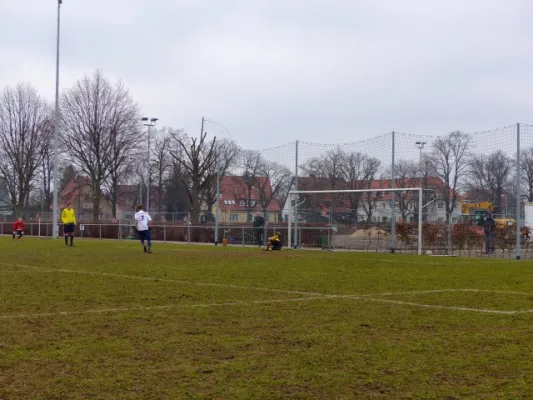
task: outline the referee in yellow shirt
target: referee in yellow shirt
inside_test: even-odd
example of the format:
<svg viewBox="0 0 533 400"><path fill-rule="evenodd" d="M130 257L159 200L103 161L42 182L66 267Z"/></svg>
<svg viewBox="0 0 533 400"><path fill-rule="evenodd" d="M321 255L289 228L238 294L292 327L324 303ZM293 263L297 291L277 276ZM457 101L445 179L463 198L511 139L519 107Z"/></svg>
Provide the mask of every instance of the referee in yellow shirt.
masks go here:
<svg viewBox="0 0 533 400"><path fill-rule="evenodd" d="M67 207L63 209L61 216L62 222L64 225L64 232L65 246L69 246L68 239L70 236L70 246L74 248L74 235L76 223L75 211L71 208L71 203L67 203Z"/></svg>

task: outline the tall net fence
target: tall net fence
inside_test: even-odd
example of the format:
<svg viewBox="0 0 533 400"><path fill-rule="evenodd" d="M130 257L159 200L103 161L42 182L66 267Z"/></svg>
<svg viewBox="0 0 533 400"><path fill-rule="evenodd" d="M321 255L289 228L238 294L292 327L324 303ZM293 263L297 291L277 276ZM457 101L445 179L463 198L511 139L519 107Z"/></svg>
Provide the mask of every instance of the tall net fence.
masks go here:
<svg viewBox="0 0 533 400"><path fill-rule="evenodd" d="M453 132L439 136L398 132L391 132L370 139L336 144L298 141L258 150L238 150L231 165L221 174L217 193L212 179L209 202L203 198L199 221L193 221L185 200L180 207L169 207L173 194L164 188L152 189L165 190L164 203L150 210L156 223L204 227L219 224L219 236L240 236L234 242L257 243L253 224L257 216L264 218L262 242L275 230L287 236L290 210L296 229L291 235L292 243L306 247L351 248L370 251L411 250L416 241L406 237L412 229L409 224L416 224L420 208L408 190L398 191L394 196L381 193L383 189L423 187L424 191L422 212L425 232L423 240L425 251L445 254L492 253L505 256L524 255L529 249L529 227L533 227L533 124L516 124L481 132ZM354 190L367 191L363 196L300 196L291 202L288 195L291 190ZM39 220L50 221L51 209L39 200L31 202L23 216L30 222ZM92 212L81 210L90 200L91 194L87 193L76 200L80 210L78 214L82 220L92 218ZM118 217L119 223L131 221L133 215L131 206ZM98 218L103 223L111 218L110 207L104 205ZM341 235L366 238L364 244L355 246L352 240L341 240ZM4 209L0 209L0 221L8 223L15 218ZM497 226L491 229L485 222L489 213ZM30 197L37 200L39 196L36 190ZM143 192L133 184L132 192ZM0 186L0 197L6 196ZM138 201L132 197L128 204Z"/></svg>

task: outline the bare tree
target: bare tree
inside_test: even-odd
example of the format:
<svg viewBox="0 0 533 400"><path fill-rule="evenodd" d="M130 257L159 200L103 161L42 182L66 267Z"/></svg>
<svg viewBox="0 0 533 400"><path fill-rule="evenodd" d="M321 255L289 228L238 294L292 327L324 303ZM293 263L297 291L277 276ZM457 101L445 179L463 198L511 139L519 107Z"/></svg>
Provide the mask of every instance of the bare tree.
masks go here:
<svg viewBox="0 0 533 400"><path fill-rule="evenodd" d="M367 179L365 181L365 189L369 189L369 191L365 193L364 198L363 205L363 209L367 217L367 223L370 223L372 220L373 213L376 207L377 202L381 197L381 193L376 189L382 188L381 187L382 180L380 180L379 188L376 188L375 182L377 173L378 173L380 166L380 160L373 158L368 158L367 163L365 168L366 172Z"/></svg>
<svg viewBox="0 0 533 400"><path fill-rule="evenodd" d="M203 196L208 210L212 209L216 202L216 181L217 167L221 178L224 176L233 168L238 165L238 155L241 150L237 144L233 140L227 139L223 139L218 141L215 147L216 157L215 162L207 173L212 179L213 184L205 189Z"/></svg>
<svg viewBox="0 0 533 400"><path fill-rule="evenodd" d="M458 131L455 131L442 138L437 139L433 145L433 151L428 158L429 165L434 174L442 180L441 195L445 205L446 215L446 222L448 225L451 221L451 217L456 207L459 186L461 181L468 171L469 162L468 151L470 146L471 140L469 136Z"/></svg>
<svg viewBox="0 0 533 400"><path fill-rule="evenodd" d="M50 115L50 109L47 103L38 94L32 86L19 84L15 88L7 87L0 96L0 177L5 183L9 195L11 208L20 217L28 200L33 180L42 164L44 149L47 142L47 122Z"/></svg>
<svg viewBox="0 0 533 400"><path fill-rule="evenodd" d="M487 183L489 188L493 194L493 200L496 206L495 209L495 213L501 213L501 203L503 192L513 184L510 180L514 165L514 161L508 157L500 150L499 150L489 155L486 166L487 174Z"/></svg>
<svg viewBox="0 0 533 400"><path fill-rule="evenodd" d="M396 180L396 187L401 188L418 187L421 174L420 165L416 162L404 160L400 160L395 166ZM404 191L397 194L398 200L395 202L403 222L407 222L409 217L410 216L414 216L418 205L418 197L416 193Z"/></svg>
<svg viewBox="0 0 533 400"><path fill-rule="evenodd" d="M487 184L487 177L488 173L487 168L487 157L483 153L478 155L474 155L470 158L468 172L468 176L465 187L478 201L486 201L490 200L492 196Z"/></svg>
<svg viewBox="0 0 533 400"><path fill-rule="evenodd" d="M306 174L319 179L328 178L331 190L337 190L345 187L345 182L343 178L347 156L345 152L342 149L339 148L330 150L318 157L311 159L305 164L301 166L302 171ZM332 194L328 196L331 200L329 203L330 213L335 219L339 205L342 204L343 196L338 194Z"/></svg>
<svg viewBox="0 0 533 400"><path fill-rule="evenodd" d="M353 152L344 156L344 161L341 165L341 177L344 183L346 189L353 190L362 190L371 178L374 160L363 154L358 152ZM361 205L361 200L363 196L363 192L354 192L347 195L352 215L351 220L356 223L358 219L358 212Z"/></svg>
<svg viewBox="0 0 533 400"><path fill-rule="evenodd" d="M170 149L172 142L172 129L162 129L155 132L153 144L151 148L150 176L151 178L150 185L155 190L151 191L156 198L156 208L158 212L163 212L163 203L165 195L166 182L168 181L172 168L172 158L170 154Z"/></svg>
<svg viewBox="0 0 533 400"><path fill-rule="evenodd" d="M41 164L39 170L40 174L40 178L41 194L40 199L42 202L43 208L48 210L52 203L52 195L53 165L53 150L52 141L54 128L52 119L48 117L43 125L42 136L42 155Z"/></svg>
<svg viewBox="0 0 533 400"><path fill-rule="evenodd" d="M251 221L253 209L259 205L253 200L254 190L257 196L257 189L260 180L265 169L265 162L259 151L244 151L241 156L241 164L240 166L243 170L243 181L241 188L234 188L240 193L235 193L239 197L244 197L245 205L247 212L247 219Z"/></svg>
<svg viewBox="0 0 533 400"><path fill-rule="evenodd" d="M521 162L520 166L521 168L522 180L526 183L527 191L527 197L529 202L533 202L533 147L531 147L522 151L521 158Z"/></svg>
<svg viewBox="0 0 533 400"><path fill-rule="evenodd" d="M264 161L262 166L261 177L258 179L256 188L258 196L258 201L263 213L264 218L267 219L268 208L272 208L272 203L278 199L282 191L289 186L291 178L291 173L290 169L277 163Z"/></svg>
<svg viewBox="0 0 533 400"><path fill-rule="evenodd" d="M479 201L493 201L495 205L495 213L501 212L501 201L504 191L512 185L511 179L511 175L513 171L514 161L509 158L499 149L488 156L481 155L473 156L470 161L469 166L469 179L466 188L473 193Z"/></svg>
<svg viewBox="0 0 533 400"><path fill-rule="evenodd" d="M63 94L61 102L62 116L62 140L71 157L73 163L92 179L92 196L93 220L97 220L100 212L100 206L102 195L102 185L109 176L112 181L111 185L115 193L123 166L128 162L133 151L139 148L139 108L121 82L112 85L99 70L90 77L86 76Z"/></svg>
<svg viewBox="0 0 533 400"><path fill-rule="evenodd" d="M207 172L212 169L215 162L216 148L217 141L215 137L212 141L206 141L207 133L202 133L200 138L190 138L189 136L175 133L173 138L177 145L177 149L170 152L173 159L180 168L180 178L187 193L191 216L191 223L199 223L202 203L202 194L205 193L206 188L212 186L213 182L213 176L209 176Z"/></svg>

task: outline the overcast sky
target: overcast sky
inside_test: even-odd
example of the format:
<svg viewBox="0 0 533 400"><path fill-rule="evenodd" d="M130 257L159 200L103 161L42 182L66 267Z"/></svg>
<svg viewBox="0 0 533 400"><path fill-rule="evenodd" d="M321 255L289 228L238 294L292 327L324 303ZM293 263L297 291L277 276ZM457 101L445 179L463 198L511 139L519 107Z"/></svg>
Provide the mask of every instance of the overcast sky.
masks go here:
<svg viewBox="0 0 533 400"><path fill-rule="evenodd" d="M457 129L468 131L484 130L518 122L533 122L533 2L525 0L243 0L65 0L62 9L61 88L69 87L84 74L100 68L110 80L122 79L147 116L158 116L161 124L184 129L195 136L199 133L202 116L221 123L231 130L231 137L244 147L263 148L299 139L329 143L355 141L395 131L424 134L441 134ZM49 100L54 98L56 0L0 1L0 86L29 81ZM219 133L220 127L207 125L207 132Z"/></svg>

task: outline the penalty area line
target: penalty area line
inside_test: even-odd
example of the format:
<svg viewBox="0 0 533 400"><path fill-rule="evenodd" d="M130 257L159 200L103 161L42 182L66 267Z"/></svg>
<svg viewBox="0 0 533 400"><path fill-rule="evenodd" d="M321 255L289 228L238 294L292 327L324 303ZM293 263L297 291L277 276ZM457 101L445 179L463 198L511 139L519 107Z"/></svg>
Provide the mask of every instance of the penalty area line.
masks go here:
<svg viewBox="0 0 533 400"><path fill-rule="evenodd" d="M42 267L20 264L4 263L0 263L0 266L7 266L38 270L53 273L68 273L77 274L98 276L118 278L154 282L173 283L183 285L203 286L208 287L215 287L244 290L251 290L275 293L282 293L286 294L310 296L325 296L321 293L300 291L293 290L275 289L251 286L243 286L227 284L196 282L181 280L175 280L163 278L138 276L134 275L117 274L102 272L54 268Z"/></svg>
<svg viewBox="0 0 533 400"><path fill-rule="evenodd" d="M127 313L143 311L161 311L173 309L196 308L202 308L234 306L243 306L267 304L288 303L327 299L323 296L315 296L311 297L304 297L289 299L279 299L231 302L178 305L174 304L157 306L136 307L114 308L73 311L64 311L37 313L30 313L12 314L0 315L0 319L12 319L44 317L69 316L95 314L118 313Z"/></svg>

